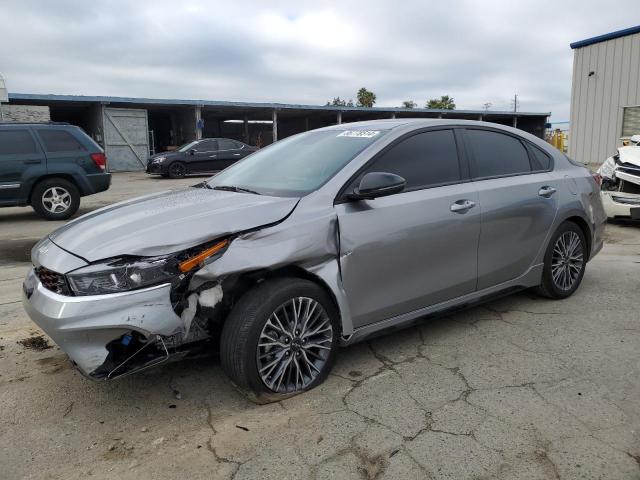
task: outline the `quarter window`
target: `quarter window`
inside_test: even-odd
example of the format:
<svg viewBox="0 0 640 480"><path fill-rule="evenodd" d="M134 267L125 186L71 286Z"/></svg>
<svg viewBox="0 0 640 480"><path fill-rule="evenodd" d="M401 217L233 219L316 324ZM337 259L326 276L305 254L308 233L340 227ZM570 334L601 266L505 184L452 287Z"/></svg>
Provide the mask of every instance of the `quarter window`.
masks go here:
<svg viewBox="0 0 640 480"><path fill-rule="evenodd" d="M199 152L210 152L218 150L218 145L217 141L213 140L206 140L199 142L195 148L194 149Z"/></svg>
<svg viewBox="0 0 640 480"><path fill-rule="evenodd" d="M72 152L85 150L81 143L72 135L68 132L63 130L46 129L48 130L39 130L38 133L43 142L47 152Z"/></svg>
<svg viewBox="0 0 640 480"><path fill-rule="evenodd" d="M473 155L472 174L473 178L483 178L526 173L530 172L531 168L527 152L521 141L511 136L491 131L470 129L466 131Z"/></svg>
<svg viewBox="0 0 640 480"><path fill-rule="evenodd" d="M373 171L394 173L406 179L406 190L415 189L457 182L461 179L460 169L453 130L437 130L417 134L405 139L387 151L368 168L367 173Z"/></svg>
<svg viewBox="0 0 640 480"><path fill-rule="evenodd" d="M537 147L530 145L530 149L532 153L532 170L537 171L547 171L550 167L550 156Z"/></svg>
<svg viewBox="0 0 640 480"><path fill-rule="evenodd" d="M12 129L8 130L0 131L0 155L10 155L31 154L36 152L37 150L35 143L29 131L27 130Z"/></svg>

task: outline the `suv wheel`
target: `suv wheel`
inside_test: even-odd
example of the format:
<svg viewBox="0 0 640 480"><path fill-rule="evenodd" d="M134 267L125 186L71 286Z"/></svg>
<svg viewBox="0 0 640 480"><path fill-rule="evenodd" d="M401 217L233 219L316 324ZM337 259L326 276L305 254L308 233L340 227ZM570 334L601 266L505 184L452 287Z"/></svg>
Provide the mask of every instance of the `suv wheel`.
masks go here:
<svg viewBox="0 0 640 480"><path fill-rule="evenodd" d="M537 290L540 295L550 298L557 299L567 298L575 292L581 283L585 271L587 254L587 244L582 230L573 222L565 222L558 229L552 237L545 255L542 282Z"/></svg>
<svg viewBox="0 0 640 480"><path fill-rule="evenodd" d="M331 298L321 287L311 281L294 278L284 278L265 281L245 294L231 312L225 323L221 337L220 356L223 369L235 384L255 401L261 403L279 400L313 388L324 381L330 371L337 347L338 333L337 325L339 314Z"/></svg>
<svg viewBox="0 0 640 480"><path fill-rule="evenodd" d="M171 178L182 178L186 175L187 171L186 165L182 162L177 161L170 164L168 168L168 176Z"/></svg>
<svg viewBox="0 0 640 480"><path fill-rule="evenodd" d="M73 215L78 210L80 203L80 195L78 190L74 184L62 178L52 178L39 182L34 188L30 200L32 208L41 216L48 220L62 220L67 219Z"/></svg>

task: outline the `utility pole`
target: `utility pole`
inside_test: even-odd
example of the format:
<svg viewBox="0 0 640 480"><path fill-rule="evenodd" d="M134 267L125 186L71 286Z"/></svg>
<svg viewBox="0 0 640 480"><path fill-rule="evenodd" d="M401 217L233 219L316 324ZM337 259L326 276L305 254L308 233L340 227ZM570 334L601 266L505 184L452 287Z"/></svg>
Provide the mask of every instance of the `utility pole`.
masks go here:
<svg viewBox="0 0 640 480"><path fill-rule="evenodd" d="M2 102L8 103L9 99L8 98L8 92L4 78L1 73L0 75L0 122L4 120L3 115L2 106Z"/></svg>
<svg viewBox="0 0 640 480"><path fill-rule="evenodd" d="M514 94L513 105L513 109L514 113L517 112L518 104L518 99L517 101L518 95L516 94Z"/></svg>

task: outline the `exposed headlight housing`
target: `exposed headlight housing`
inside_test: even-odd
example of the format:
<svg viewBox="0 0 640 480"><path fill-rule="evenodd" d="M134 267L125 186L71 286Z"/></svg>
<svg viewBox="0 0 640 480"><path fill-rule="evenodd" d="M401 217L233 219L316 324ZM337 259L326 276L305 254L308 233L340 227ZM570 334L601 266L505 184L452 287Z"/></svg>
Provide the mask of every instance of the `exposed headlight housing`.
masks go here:
<svg viewBox="0 0 640 480"><path fill-rule="evenodd" d="M177 277L179 273L176 262L171 260L166 256L135 259L127 258L113 259L83 267L66 275L71 288L76 295L96 295L123 292L164 283L169 283Z"/></svg>
<svg viewBox="0 0 640 480"><path fill-rule="evenodd" d="M183 280L188 273L221 255L229 244L229 239L224 240L199 246L177 254L152 257L128 257L114 258L83 267L65 275L74 294L79 296L109 294L129 291L161 284L179 282Z"/></svg>

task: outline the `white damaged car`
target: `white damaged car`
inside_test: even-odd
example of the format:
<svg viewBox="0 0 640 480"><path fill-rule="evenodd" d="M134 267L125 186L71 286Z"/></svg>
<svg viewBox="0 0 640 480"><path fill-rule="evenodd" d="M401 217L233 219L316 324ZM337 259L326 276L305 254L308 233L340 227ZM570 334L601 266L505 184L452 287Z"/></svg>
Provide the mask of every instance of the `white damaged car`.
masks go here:
<svg viewBox="0 0 640 480"><path fill-rule="evenodd" d="M602 178L601 196L608 218L615 218L640 220L640 135L633 135L630 140L630 145L619 147L616 154L606 159L597 172Z"/></svg>

